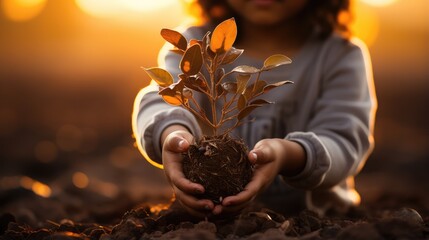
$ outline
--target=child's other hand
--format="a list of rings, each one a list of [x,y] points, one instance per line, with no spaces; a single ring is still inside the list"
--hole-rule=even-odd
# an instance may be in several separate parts
[[[305,151],[298,143],[282,139],[265,139],[260,141],[255,145],[254,149],[249,152],[249,160],[256,166],[252,180],[248,183],[243,191],[236,195],[227,197],[222,201],[222,205],[216,206],[212,213],[219,214],[222,212],[235,212],[239,211],[245,207],[261,192],[272,183],[275,177],[279,174],[290,175],[294,175],[300,172],[305,167]]]
[[[204,193],[204,188],[202,185],[192,182],[185,177],[182,170],[182,158],[181,153],[187,151],[194,137],[186,130],[179,130],[169,131],[167,130],[163,132],[168,134],[163,140],[163,145],[162,154],[164,170],[166,176],[174,191],[176,198],[190,214],[200,217],[204,217],[214,208],[214,203],[207,199],[197,199],[194,195]]]

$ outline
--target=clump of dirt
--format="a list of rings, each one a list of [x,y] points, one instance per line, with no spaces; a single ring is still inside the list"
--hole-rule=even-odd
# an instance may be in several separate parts
[[[220,203],[222,199],[228,196],[235,195],[243,190],[247,183],[251,180],[253,173],[253,167],[248,158],[247,153],[247,149],[243,142],[232,138],[228,135],[222,135],[218,136],[205,136],[195,144],[191,145],[187,153],[184,154],[183,165],[183,171],[186,177],[193,182],[203,185],[206,192],[198,197],[209,199],[216,203]]]

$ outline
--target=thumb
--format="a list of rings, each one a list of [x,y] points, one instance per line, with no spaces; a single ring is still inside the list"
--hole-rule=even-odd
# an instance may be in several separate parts
[[[188,133],[180,132],[174,132],[169,135],[165,141],[164,144],[163,148],[168,151],[179,153],[182,152],[187,151],[190,145],[189,140],[192,140],[192,135]]]
[[[250,151],[248,156],[250,161],[254,164],[263,163],[264,163],[270,160],[272,153],[272,148],[264,144],[257,144],[254,149]]]

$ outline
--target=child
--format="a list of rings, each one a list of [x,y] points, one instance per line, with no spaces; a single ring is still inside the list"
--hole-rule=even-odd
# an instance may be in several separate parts
[[[239,33],[234,47],[246,50],[233,66],[246,65],[260,67],[266,57],[275,54],[284,54],[292,59],[293,63],[264,73],[263,78],[267,81],[291,80],[295,84],[277,88],[263,98],[276,103],[253,111],[251,118],[256,119],[238,127],[233,134],[243,139],[250,148],[249,159],[256,165],[253,179],[238,195],[226,197],[218,206],[208,199],[197,199],[194,194],[205,192],[203,187],[186,179],[181,169],[181,152],[186,151],[190,144],[204,133],[195,117],[183,108],[166,105],[157,93],[158,87],[150,85],[141,91],[136,99],[133,117],[133,128],[140,150],[153,165],[164,168],[167,179],[171,184],[177,200],[192,214],[199,216],[240,211],[257,197],[270,208],[284,212],[292,209],[292,200],[305,205],[309,209],[322,214],[329,210],[344,211],[349,207],[360,203],[360,197],[354,187],[354,176],[359,172],[373,148],[373,128],[376,104],[371,68],[366,47],[356,39],[347,37],[348,29],[346,24],[339,22],[339,15],[349,13],[349,0],[310,1],[306,0],[230,0],[214,1],[200,0],[198,3],[208,19],[205,25],[188,28],[183,34],[188,39],[201,39],[207,31],[212,31],[219,22],[235,16]],[[170,52],[161,54],[162,65],[176,77],[179,72],[180,55]]]

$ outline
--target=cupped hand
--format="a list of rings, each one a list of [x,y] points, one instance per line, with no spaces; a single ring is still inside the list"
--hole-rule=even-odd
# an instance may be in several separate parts
[[[204,217],[210,213],[214,207],[214,203],[207,199],[199,199],[194,196],[201,194],[205,191],[203,186],[199,184],[191,182],[190,180],[185,177],[182,168],[182,153],[187,151],[190,145],[193,140],[193,136],[188,131],[182,130],[176,130],[168,134],[163,141],[162,157],[165,174],[174,191],[176,198],[188,212],[197,217]]]
[[[249,152],[248,156],[250,161],[255,165],[253,177],[250,182],[246,185],[244,190],[236,195],[227,197],[222,201],[222,205],[216,206],[213,211],[214,214],[237,212],[244,208],[261,192],[270,185],[278,174],[284,174],[289,175],[290,173],[294,174],[302,170],[305,164],[305,150],[297,143],[283,139],[279,139],[264,139],[260,141],[255,145],[254,149]]]

